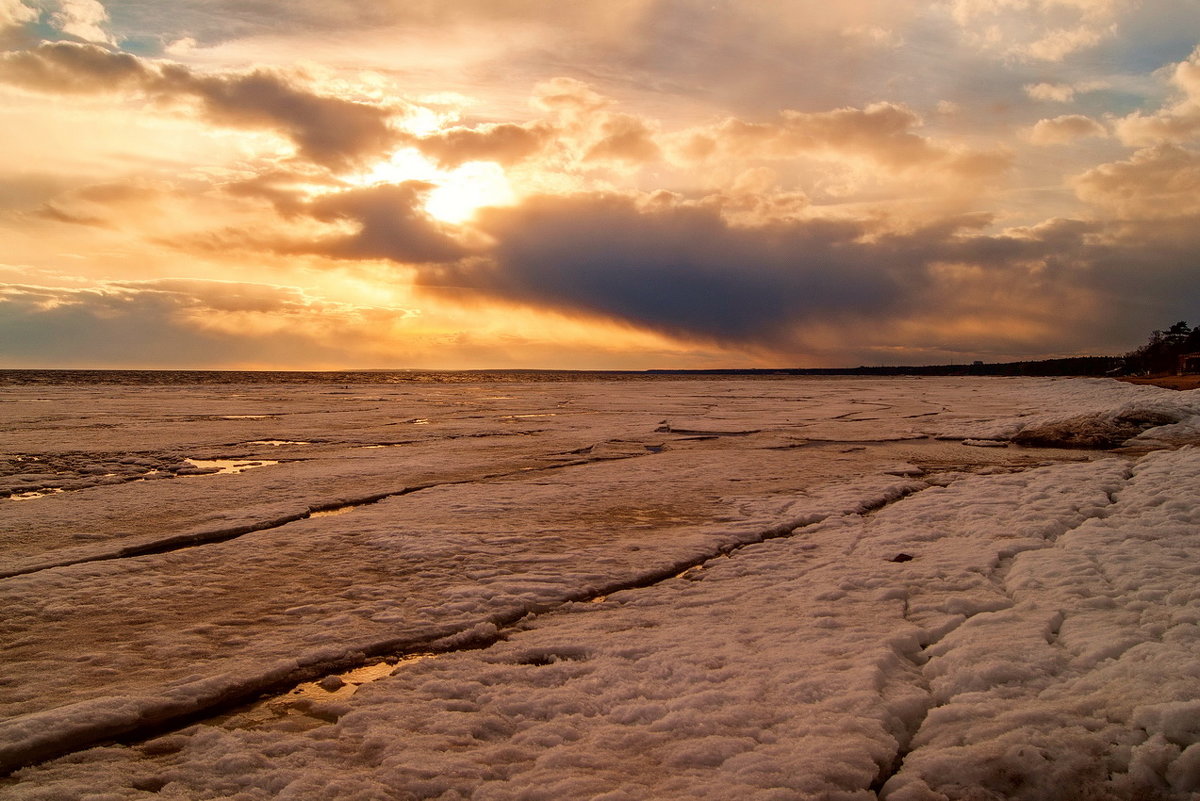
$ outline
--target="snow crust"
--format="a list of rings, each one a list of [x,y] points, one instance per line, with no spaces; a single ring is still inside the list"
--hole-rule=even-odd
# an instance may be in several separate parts
[[[5,454],[56,458],[82,475],[92,454],[124,453],[156,464],[193,458],[279,461],[244,473],[91,484],[34,500],[0,502],[0,541],[10,576],[1,580],[0,762],[17,771],[0,786],[4,798],[659,799],[1185,799],[1200,791],[1200,449],[1193,448],[1200,398],[1099,380],[928,380],[732,381],[379,389],[335,399],[280,387],[234,399],[214,388],[124,388],[108,397],[89,387],[38,387],[5,397]],[[246,712],[178,729],[180,718],[291,680],[316,679],[375,655],[430,649],[448,652],[406,664],[348,696],[341,679],[326,679],[295,715],[266,720]],[[1078,430],[1151,411],[1172,422],[1130,435],[1142,448],[1124,453],[968,446],[931,437],[1011,441],[1028,429]],[[303,518],[307,510],[374,499],[338,516]],[[122,557],[130,544],[162,551]],[[124,734],[132,744],[88,746]]]
[[[1056,401],[1058,405],[1053,412],[1028,411],[1012,418],[951,424],[938,431],[937,435],[949,438],[984,440],[1011,440],[1025,445],[1059,447],[1107,448],[1129,443],[1147,447],[1158,447],[1195,441],[1197,417],[1200,413],[1200,392],[1166,393],[1153,386],[1135,385],[1103,379],[1081,379],[1031,385],[1027,401],[1031,408],[1053,408]]]

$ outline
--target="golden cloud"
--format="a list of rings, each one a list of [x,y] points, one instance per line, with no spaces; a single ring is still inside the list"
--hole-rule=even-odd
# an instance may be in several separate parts
[[[1082,138],[1107,136],[1107,131],[1102,125],[1088,117],[1081,115],[1064,115],[1051,119],[1042,119],[1024,133],[1030,143],[1038,145],[1053,145],[1070,143]]]
[[[1131,114],[1117,122],[1116,131],[1123,143],[1134,146],[1143,146],[1162,142],[1185,143],[1200,136],[1200,46],[1186,60],[1178,63],[1172,73],[1171,82],[1184,92],[1184,98],[1177,103],[1166,107],[1151,115]]]
[[[1138,150],[1128,160],[1101,165],[1086,172],[1074,180],[1077,195],[1083,200],[1101,207],[1125,219],[1155,219],[1200,216],[1200,152],[1167,144]]]

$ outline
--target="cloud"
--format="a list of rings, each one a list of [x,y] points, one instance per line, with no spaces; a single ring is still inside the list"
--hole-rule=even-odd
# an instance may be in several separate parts
[[[310,92],[283,74],[265,71],[212,75],[198,73],[178,64],[147,61],[132,55],[95,46],[61,42],[42,45],[33,50],[0,54],[0,81],[47,93],[101,93],[124,92],[141,94],[158,103],[192,100],[198,102],[201,114],[211,122],[229,127],[272,130],[291,139],[303,157],[330,168],[344,169],[389,151],[400,139],[387,123],[392,115],[388,109]]]
[[[353,232],[316,241],[307,246],[301,245],[303,252],[315,253],[341,259],[387,259],[404,263],[444,262],[466,255],[466,249],[421,209],[423,197],[433,186],[422,182],[411,181],[398,184],[385,184],[324,195],[313,201],[307,212],[317,220],[329,223],[348,223],[357,228]]]
[[[229,190],[237,196],[265,198],[290,224],[251,229],[233,227],[188,237],[176,237],[166,244],[187,251],[206,253],[235,250],[256,251],[285,255],[315,255],[340,260],[387,260],[403,264],[446,262],[467,256],[472,252],[451,234],[451,230],[424,212],[424,202],[433,185],[416,180],[395,184],[383,183],[365,187],[333,189],[310,199],[304,191],[288,186],[291,175],[279,174],[278,183],[267,178],[233,184]]]
[[[595,91],[589,84],[570,78],[559,77],[536,85],[532,105],[550,113],[554,140],[560,155],[568,154],[578,162],[609,162],[639,164],[657,160],[662,155],[657,140],[657,126],[638,116],[612,110],[615,100]]]
[[[1188,59],[1176,65],[1172,78],[1173,82],[1183,90],[1192,104],[1200,104],[1200,47],[1197,47]]]
[[[1024,54],[1034,59],[1056,62],[1077,51],[1092,47],[1116,33],[1116,25],[1098,26],[1087,24],[1082,24],[1073,27],[1056,29],[1048,32],[1038,39],[1028,44],[1024,49]]]
[[[44,204],[33,212],[36,216],[57,222],[98,227],[109,227],[110,223],[105,217],[66,210],[54,203],[50,202]]]
[[[496,162],[503,165],[511,165],[534,156],[553,138],[554,131],[546,122],[537,122],[523,125],[511,123],[485,124],[473,128],[462,126],[454,127],[423,137],[415,137],[412,142],[424,154],[433,158],[441,167],[452,168],[469,161],[483,160]]]
[[[373,106],[315,94],[297,87],[281,75],[262,71],[232,76],[200,76],[180,66],[163,67],[158,91],[164,94],[192,95],[201,101],[207,116],[216,123],[238,127],[275,129],[292,139],[303,156],[317,163],[334,168],[343,168],[386,153],[398,142],[395,133],[388,127],[389,111]]]
[[[957,22],[967,41],[978,47],[1008,57],[1026,61],[1060,62],[1080,51],[1093,47],[1115,35],[1118,29],[1117,22],[1127,5],[1127,0],[952,0],[949,5],[952,18]]]
[[[122,221],[133,215],[141,218],[156,211],[161,202],[171,190],[165,186],[155,185],[139,180],[131,180],[85,185],[57,193],[54,198],[43,203],[31,212],[34,216],[59,222],[106,228],[117,228]]]
[[[0,80],[17,86],[50,93],[95,93],[148,88],[156,78],[156,73],[150,64],[131,54],[116,52],[97,46],[62,42],[41,44],[34,50],[8,52],[0,54]]]
[[[685,158],[701,161],[737,158],[793,159],[802,154],[866,158],[897,174],[918,169],[936,168],[978,177],[997,174],[1008,167],[1010,157],[1002,151],[971,151],[946,145],[914,132],[923,122],[918,114],[902,104],[880,102],[861,108],[843,108],[820,112],[783,111],[779,122],[759,123],[730,118],[716,126],[682,133],[677,151]]]
[[[533,100],[535,106],[544,110],[556,112],[566,115],[577,115],[593,113],[613,104],[613,100],[597,92],[585,82],[572,78],[560,76],[538,84],[535,88]]]
[[[280,34],[297,35],[318,31],[322,36],[337,32],[386,28],[415,29],[423,34],[427,29],[441,29],[472,22],[495,31],[497,27],[544,24],[619,35],[641,16],[642,9],[654,4],[657,0],[611,0],[605,3],[545,3],[526,0],[457,0],[452,4],[403,0],[376,0],[367,4],[353,0],[289,0],[285,3],[248,3],[243,0],[173,0],[169,5],[160,3],[128,4],[122,15],[137,29],[155,31],[169,41],[188,35],[205,44],[239,38]]]
[[[643,119],[627,114],[613,114],[607,116],[599,125],[600,138],[590,145],[584,157],[585,161],[621,161],[641,164],[656,160],[661,156],[661,152],[654,138],[655,131]]]
[[[1054,84],[1042,82],[1035,84],[1028,84],[1023,87],[1027,95],[1034,100],[1044,101],[1067,102],[1071,101],[1075,95],[1075,90],[1072,86],[1065,84]]]
[[[24,4],[21,0],[0,0],[0,32],[26,24],[37,20],[39,15],[37,10]]]
[[[1070,143],[1082,138],[1107,136],[1107,131],[1102,125],[1088,117],[1080,115],[1065,115],[1050,119],[1042,119],[1024,133],[1030,143],[1038,145],[1053,145]]]
[[[1076,192],[1082,200],[1097,205],[1123,219],[1153,219],[1194,217],[1200,214],[1200,151],[1165,144],[1137,151],[1128,160],[1101,165],[1086,172],[1074,180]]]
[[[1133,146],[1144,146],[1162,142],[1185,143],[1200,137],[1200,47],[1196,47],[1188,59],[1176,64],[1171,76],[1171,83],[1183,92],[1183,99],[1150,115],[1135,113],[1123,118],[1116,123],[1116,132],[1123,143]]]
[[[517,368],[537,364],[545,367],[619,369],[679,364],[700,367],[726,363],[727,353],[680,345],[623,327],[585,324],[559,316],[526,314],[514,326],[513,315],[493,309],[451,309],[447,315],[434,311],[432,318],[413,309],[355,305],[322,300],[293,287],[238,282],[183,279],[113,282],[95,285],[76,279],[64,287],[0,282],[0,363],[7,367],[213,368],[332,369],[375,368]],[[49,281],[51,277],[35,271],[0,266],[0,279]]]
[[[9,366],[215,367],[295,364],[299,353],[305,364],[342,364],[364,355],[363,344],[370,341],[372,328],[409,315],[406,310],[375,310],[316,300],[296,288],[200,280],[162,280],[137,282],[110,282],[86,289],[0,283],[0,358]]]
[[[638,196],[593,193],[566,197],[536,197],[510,208],[487,210],[478,224],[495,244],[473,256],[450,263],[430,263],[417,268],[417,286],[439,298],[489,299],[593,319],[605,319],[703,346],[771,352],[775,361],[818,359],[825,363],[896,363],[952,359],[972,352],[1010,358],[1118,349],[1162,314],[1181,314],[1193,300],[1165,287],[1187,275],[1187,251],[1199,244],[1196,234],[1178,233],[1178,243],[1159,253],[1151,246],[1164,232],[1131,229],[1121,224],[1063,218],[997,233],[986,231],[991,221],[985,214],[947,217],[917,228],[893,229],[883,220],[778,219],[770,223],[738,224],[716,203],[658,195]],[[1121,266],[1131,260],[1142,264],[1140,277]]]
[[[261,170],[250,177],[229,182],[222,187],[223,191],[232,197],[260,199],[268,202],[282,218],[289,220],[305,213],[308,207],[309,199],[307,189],[319,189],[323,191],[335,191],[344,185],[328,175],[311,170],[273,168]]]
[[[97,0],[59,0],[59,10],[51,14],[51,22],[60,31],[88,42],[116,45],[116,41],[104,27],[109,21],[108,13],[102,3]]]
[[[417,283],[440,292],[467,290],[518,303],[613,319],[673,336],[719,342],[781,346],[792,341],[797,322],[821,321],[848,327],[871,320],[909,313],[928,283],[925,258],[915,241],[886,237],[868,243],[872,229],[864,223],[811,220],[774,223],[752,227],[731,225],[715,207],[651,198],[643,203],[628,195],[593,194],[570,197],[538,197],[513,208],[487,210],[478,225],[497,243],[482,256],[453,263],[421,267]]]

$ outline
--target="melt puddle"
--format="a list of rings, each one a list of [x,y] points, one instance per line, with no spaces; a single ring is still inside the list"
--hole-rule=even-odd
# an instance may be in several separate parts
[[[337,516],[347,513],[363,505],[364,504],[345,504],[345,505],[324,509],[311,511],[308,516],[310,518],[317,518]]]
[[[20,501],[30,500],[64,492],[62,488],[49,488],[47,489],[15,493],[8,496],[9,500]]]
[[[340,673],[327,676],[317,681],[302,683],[286,693],[265,697],[229,713],[215,717],[207,722],[212,725],[238,729],[252,729],[266,727],[300,730],[316,727],[336,720],[340,712],[332,702],[343,701],[353,695],[361,686],[387,677],[406,666],[436,655],[431,653],[422,652],[369,664]]]
[[[195,467],[207,471],[203,475],[237,474],[256,468],[279,464],[279,461],[267,460],[207,460],[185,459],[186,462]]]
[[[308,441],[274,440],[254,440],[242,444],[249,445],[281,446],[288,445],[310,445],[314,443]]]

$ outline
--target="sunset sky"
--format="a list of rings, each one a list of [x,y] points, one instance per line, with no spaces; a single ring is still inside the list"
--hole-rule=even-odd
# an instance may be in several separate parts
[[[0,0],[0,367],[421,368],[589,368],[818,366],[995,361],[1128,351],[1155,329],[1200,315],[1200,2],[1193,0],[295,0]]]

